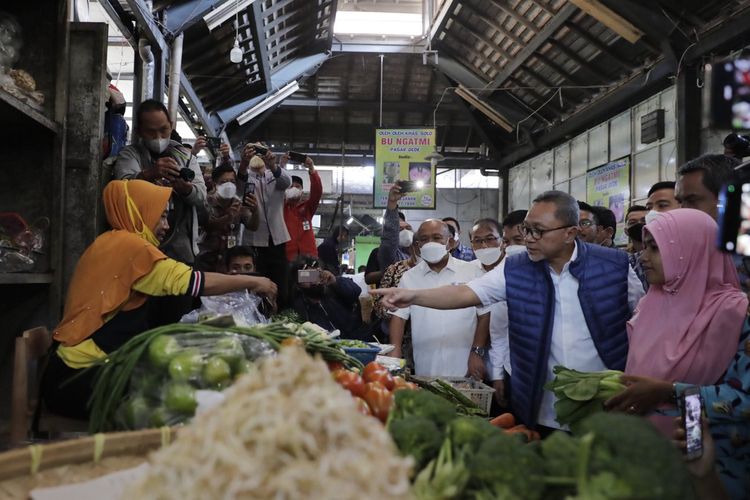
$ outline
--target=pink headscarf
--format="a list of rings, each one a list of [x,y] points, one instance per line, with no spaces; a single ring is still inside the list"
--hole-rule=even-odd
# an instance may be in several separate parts
[[[748,299],[740,289],[736,270],[730,257],[716,249],[717,225],[711,217],[701,211],[690,209],[678,209],[664,213],[645,227],[644,231],[651,234],[659,248],[665,277],[664,285],[651,285],[647,294],[640,302],[633,317],[628,323],[629,351],[625,372],[629,374],[654,377],[664,380],[703,385],[716,383],[725,371],[736,352],[742,326],[747,314]]]

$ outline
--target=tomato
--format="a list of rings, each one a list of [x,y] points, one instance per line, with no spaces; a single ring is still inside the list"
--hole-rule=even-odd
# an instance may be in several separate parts
[[[372,413],[369,406],[368,406],[367,402],[360,397],[355,397],[354,399],[357,407],[357,410],[364,415],[370,416],[373,414]]]
[[[402,389],[414,390],[418,387],[413,382],[408,382],[402,377],[397,376],[392,379],[394,379],[394,384],[393,391],[396,391]]]
[[[334,380],[356,397],[362,397],[365,393],[365,384],[362,378],[356,373],[343,369],[339,369],[332,372]]]
[[[383,371],[387,371],[385,367],[374,361],[367,364],[364,369],[362,375],[366,382],[372,382],[371,378],[373,374]]]
[[[392,390],[394,386],[394,382],[393,378],[385,367],[375,362],[370,362],[365,368],[363,375],[365,382],[377,382],[381,384],[389,390]]]
[[[370,386],[364,396],[364,399],[370,408],[374,416],[383,422],[385,422],[390,411],[393,401],[393,396],[389,391],[384,388],[380,388],[376,386]]]

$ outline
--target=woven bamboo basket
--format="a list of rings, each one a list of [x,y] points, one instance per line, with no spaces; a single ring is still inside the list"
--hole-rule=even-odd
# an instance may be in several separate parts
[[[90,480],[114,472],[137,466],[146,460],[149,453],[169,443],[175,437],[175,430],[168,428],[101,434],[83,438],[41,445],[33,445],[5,452],[0,454],[0,499],[27,499],[34,488],[58,486]]]

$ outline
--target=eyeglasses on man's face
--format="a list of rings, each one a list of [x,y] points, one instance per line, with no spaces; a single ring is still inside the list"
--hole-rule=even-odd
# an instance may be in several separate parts
[[[484,238],[474,238],[470,241],[474,246],[479,247],[490,245],[494,245],[500,238],[494,235],[490,235]]]
[[[544,235],[550,232],[557,231],[562,229],[566,229],[575,226],[571,225],[566,225],[554,228],[539,228],[530,226],[523,224],[520,229],[525,238],[531,237],[532,239],[537,240],[541,239]]]
[[[589,219],[581,219],[579,222],[579,227],[584,228],[586,228],[594,226],[594,221],[593,221]]]

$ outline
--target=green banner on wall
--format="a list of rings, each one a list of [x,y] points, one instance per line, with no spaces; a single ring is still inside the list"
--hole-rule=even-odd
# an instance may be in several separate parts
[[[619,245],[627,242],[627,238],[624,232],[625,213],[630,201],[630,158],[626,157],[608,163],[589,171],[587,175],[587,203],[593,206],[602,206],[608,208],[614,212],[618,224],[615,244]]]

